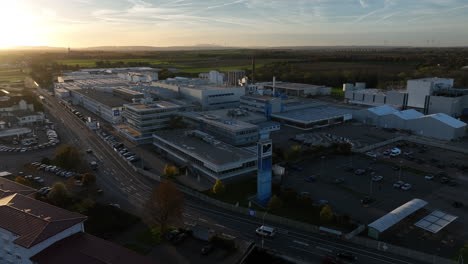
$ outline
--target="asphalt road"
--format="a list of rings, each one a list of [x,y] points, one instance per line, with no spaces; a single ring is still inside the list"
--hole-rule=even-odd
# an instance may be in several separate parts
[[[97,183],[104,191],[104,199],[110,202],[119,203],[123,209],[139,215],[144,215],[144,204],[156,183],[133,171],[118,155],[110,146],[89,129],[85,127],[84,123],[58,103],[57,99],[51,96],[43,90],[39,89],[40,94],[44,96],[49,103],[46,106],[50,114],[60,121],[61,125],[68,129],[82,150],[90,148],[93,150],[94,159],[98,160],[100,169],[97,174]],[[320,263],[323,256],[345,251],[351,252],[359,258],[355,263],[363,263],[376,264],[380,263],[387,264],[393,263],[398,264],[422,263],[377,250],[329,238],[313,233],[307,233],[287,227],[265,222],[266,225],[270,225],[278,228],[278,234],[272,239],[265,239],[264,248],[269,248],[307,263]],[[185,222],[197,222],[209,225],[214,229],[243,238],[253,240],[261,247],[262,242],[255,234],[255,229],[263,223],[259,219],[249,216],[237,214],[223,209],[212,206],[194,198],[186,196],[186,207],[184,217]]]

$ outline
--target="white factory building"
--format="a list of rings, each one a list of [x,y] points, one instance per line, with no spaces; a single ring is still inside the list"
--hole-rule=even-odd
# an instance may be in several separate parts
[[[159,131],[153,134],[153,144],[162,155],[165,155],[179,165],[187,168],[200,176],[202,176],[212,182],[219,180],[227,181],[245,175],[252,175],[257,170],[256,163],[257,158],[256,153],[226,144],[217,140],[212,136],[198,130],[172,130],[170,131]]]
[[[361,86],[357,88],[348,84],[342,85],[345,92],[345,98],[348,103],[352,104],[372,106],[388,105],[396,108],[403,109],[412,108],[420,110],[423,114],[429,114],[444,113],[454,117],[458,117],[468,113],[468,89],[454,88],[454,79],[434,78],[421,78],[423,79],[408,80],[406,90],[394,90],[388,91],[377,89],[366,89]]]
[[[265,95],[274,95],[272,96],[280,95],[291,96],[304,97],[308,96],[329,95],[331,94],[331,88],[323,85],[315,85],[299,83],[292,83],[286,82],[274,81],[272,82],[256,83],[259,93]]]
[[[181,77],[177,77],[164,80],[164,81],[153,82],[151,87],[146,89],[154,88],[156,94],[168,94],[172,93],[176,98],[181,97],[189,103],[196,105],[201,111],[218,109],[238,107],[241,96],[245,95],[245,89],[242,87],[233,87],[217,86],[202,80],[185,78]]]
[[[450,140],[466,136],[467,124],[443,113],[425,115],[413,109],[401,111],[386,105],[384,105],[354,112],[354,118],[358,121],[366,124],[384,128],[391,128],[411,131],[415,134],[421,136],[445,140]]]

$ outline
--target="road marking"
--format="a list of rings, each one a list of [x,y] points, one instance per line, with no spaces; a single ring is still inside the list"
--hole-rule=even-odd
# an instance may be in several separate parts
[[[191,215],[189,214],[183,213],[183,216],[186,217],[191,217]]]
[[[221,228],[227,228],[224,226],[219,224],[215,224],[215,226],[217,226]]]
[[[308,250],[306,250],[306,249],[293,246],[289,246],[287,247],[302,251],[318,256],[323,257],[326,255],[320,254],[319,254],[315,252]]]
[[[333,252],[333,250],[325,248],[319,246],[315,247],[320,250],[321,250],[331,253]]]
[[[278,228],[277,231],[277,233],[284,234],[288,234],[288,230],[284,229],[282,229]]]
[[[202,218],[198,218],[198,220],[204,222],[209,222],[207,220]]]
[[[301,241],[295,240],[292,241],[295,243],[300,245],[307,246],[305,247],[309,246],[309,244]]]

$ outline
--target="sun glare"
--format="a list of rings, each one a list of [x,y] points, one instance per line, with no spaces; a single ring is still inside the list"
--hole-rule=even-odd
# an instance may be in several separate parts
[[[0,48],[5,48],[15,46],[30,46],[39,45],[40,41],[34,19],[34,16],[25,8],[22,5],[15,1],[7,1],[2,3],[2,7],[0,9],[0,30],[1,34],[0,39]]]

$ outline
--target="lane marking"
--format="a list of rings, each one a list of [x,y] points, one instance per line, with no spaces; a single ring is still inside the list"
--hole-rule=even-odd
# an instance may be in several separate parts
[[[308,247],[310,245],[308,243],[296,240],[293,240],[294,243]]]
[[[333,252],[333,250],[325,248],[318,246],[316,246],[317,249],[325,251],[331,253]]]
[[[217,226],[221,228],[227,228],[224,226],[219,224],[215,224],[215,226]]]
[[[202,218],[198,218],[198,220],[204,222],[209,222],[207,220]]]
[[[320,257],[324,257],[326,255],[321,254],[308,250],[306,250],[306,249],[294,246],[289,246],[287,247],[291,248],[301,251],[309,253]]]

